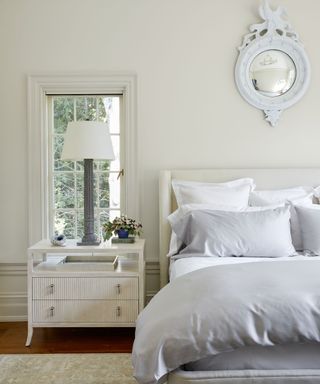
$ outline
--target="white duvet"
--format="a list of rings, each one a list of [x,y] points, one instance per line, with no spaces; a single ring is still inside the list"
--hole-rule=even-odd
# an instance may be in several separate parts
[[[186,363],[199,360],[207,356],[234,350],[241,347],[258,345],[268,346],[310,341],[320,342],[320,261],[292,260],[286,261],[249,263],[215,266],[197,270],[174,280],[159,292],[139,316],[137,323],[133,354],[134,375],[140,384],[155,384],[161,379],[165,379],[166,374]]]
[[[320,256],[307,256],[300,254],[296,256],[292,256],[277,258],[246,257],[206,257],[192,256],[171,261],[170,268],[170,282],[177,278],[184,275],[184,274],[192,272],[199,269],[206,268],[212,266],[224,265],[229,264],[239,264],[251,262],[268,262],[291,261],[295,261],[299,260],[309,262],[316,261],[316,260],[320,261]]]

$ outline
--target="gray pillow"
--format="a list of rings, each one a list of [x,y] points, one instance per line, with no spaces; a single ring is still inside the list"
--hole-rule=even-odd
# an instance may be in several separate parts
[[[173,224],[172,228],[181,242],[185,244],[185,248],[179,253],[178,257],[187,257],[191,255],[212,256],[226,257],[231,256],[264,257],[275,257],[290,256],[296,253],[293,247],[290,230],[290,209],[288,205],[284,207],[261,211],[247,212],[234,212],[203,210],[195,211],[191,211]]]
[[[315,255],[320,255],[320,205],[314,205],[308,206],[295,206],[300,228],[301,228],[301,233],[303,249],[306,252]]]

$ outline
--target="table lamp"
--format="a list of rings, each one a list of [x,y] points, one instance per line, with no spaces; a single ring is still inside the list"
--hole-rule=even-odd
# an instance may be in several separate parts
[[[93,193],[94,189],[93,178],[93,160],[114,160],[115,158],[108,127],[105,123],[90,121],[76,121],[68,124],[65,136],[61,160],[84,160],[84,235],[81,242],[78,242],[77,245],[85,246],[86,245],[97,245],[101,242],[94,233],[94,206]]]

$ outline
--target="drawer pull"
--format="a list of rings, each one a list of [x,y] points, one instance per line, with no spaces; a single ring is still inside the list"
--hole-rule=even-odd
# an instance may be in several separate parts
[[[121,292],[121,285],[119,284],[117,284],[116,288],[117,286],[117,292],[120,296]]]
[[[117,306],[117,317],[120,317],[121,315],[121,310],[120,306]]]
[[[51,306],[53,307],[50,307],[50,316],[53,317],[55,313],[55,307]]]
[[[54,294],[54,286],[55,288],[54,284],[50,284],[49,289],[50,287],[50,294]]]

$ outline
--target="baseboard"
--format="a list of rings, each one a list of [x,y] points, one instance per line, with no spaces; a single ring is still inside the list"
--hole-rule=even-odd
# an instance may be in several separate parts
[[[151,260],[146,262],[146,287],[147,285],[145,302],[147,305],[154,295],[158,292],[160,284],[160,265],[158,261],[154,260]]]
[[[0,316],[0,322],[24,322],[28,321],[28,319],[27,315],[22,315],[20,316]]]
[[[0,322],[21,321],[27,321],[27,296],[26,292],[0,292]]]
[[[27,291],[22,289],[26,289],[27,271],[27,263],[0,263],[0,275],[3,283],[1,287],[2,291],[0,294],[0,322],[27,321]],[[159,262],[154,260],[146,261],[146,305],[156,293],[159,288],[159,283],[160,269]]]
[[[4,262],[0,263],[0,276],[27,276],[27,263],[7,263],[9,262],[3,263]]]
[[[148,261],[146,261],[146,273],[149,274],[157,274],[157,276],[160,272],[160,265],[158,261],[152,260]]]

